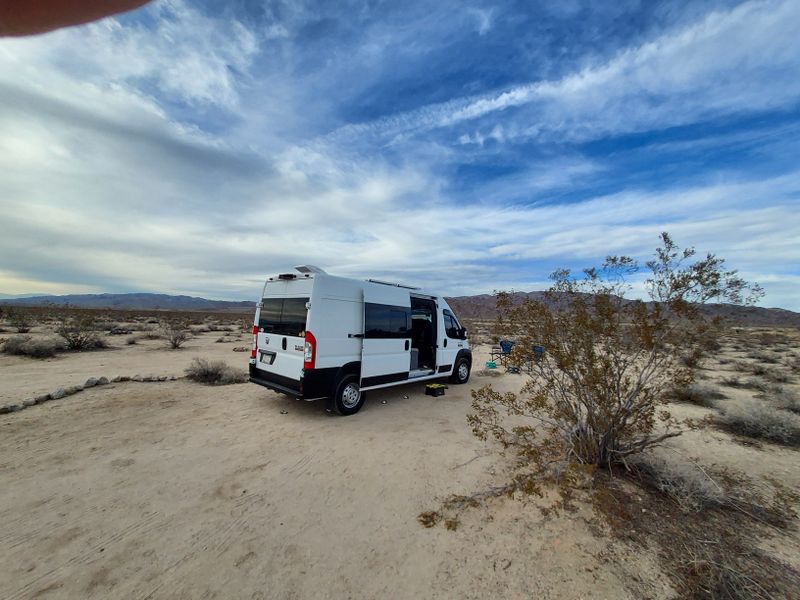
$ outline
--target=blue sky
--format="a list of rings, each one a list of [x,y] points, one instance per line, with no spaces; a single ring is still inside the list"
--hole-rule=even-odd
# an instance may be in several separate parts
[[[0,292],[11,294],[152,291],[241,299],[254,298],[265,275],[310,262],[338,274],[396,279],[456,295],[504,289],[542,289],[554,267],[590,267],[611,252],[647,259],[665,229],[680,243],[716,253],[767,290],[763,304],[800,310],[800,5],[794,1],[706,2],[391,2],[285,3],[265,2],[195,3],[171,0],[111,19],[35,37],[0,41]]]

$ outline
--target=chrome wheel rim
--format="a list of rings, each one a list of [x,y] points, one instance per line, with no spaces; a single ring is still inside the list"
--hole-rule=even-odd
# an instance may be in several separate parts
[[[347,384],[342,393],[342,402],[343,406],[349,409],[354,408],[358,404],[360,397],[360,391],[359,386],[355,383]]]
[[[458,376],[460,380],[465,380],[468,376],[469,371],[468,368],[467,364],[462,362],[459,367],[458,370]]]

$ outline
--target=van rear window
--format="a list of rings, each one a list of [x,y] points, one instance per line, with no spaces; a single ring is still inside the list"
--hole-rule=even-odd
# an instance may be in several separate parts
[[[263,298],[259,318],[259,328],[265,332],[291,336],[301,336],[306,330],[307,311],[306,305],[311,298],[305,297],[299,298]]]

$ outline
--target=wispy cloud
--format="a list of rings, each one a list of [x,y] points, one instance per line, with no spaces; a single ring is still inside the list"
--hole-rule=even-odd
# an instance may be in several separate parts
[[[794,34],[800,11],[793,2],[750,2],[648,27],[652,12],[637,14],[643,25],[611,32],[620,14],[588,13],[578,3],[564,12],[522,13],[512,4],[464,11],[413,3],[405,9],[274,4],[248,13],[231,4],[221,15],[177,0],[156,3],[144,12],[35,38],[0,42],[0,291],[170,291],[222,297],[251,297],[263,275],[308,261],[346,275],[394,278],[454,294],[539,286],[555,266],[587,267],[611,252],[645,257],[665,228],[681,242],[721,254],[748,276],[766,282],[768,304],[800,308],[797,294],[800,173],[795,162],[800,91],[800,46]],[[565,35],[587,26],[579,45],[563,50]],[[563,32],[549,45],[539,38],[556,26]],[[607,27],[600,36],[585,24],[591,16]]]

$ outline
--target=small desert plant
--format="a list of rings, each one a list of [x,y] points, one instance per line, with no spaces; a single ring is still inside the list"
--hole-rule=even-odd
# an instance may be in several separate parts
[[[179,349],[190,337],[190,333],[185,322],[178,320],[171,320],[162,324],[161,331],[162,335],[171,349]]]
[[[140,336],[141,339],[150,340],[158,340],[163,338],[162,334],[155,330],[145,330]]]
[[[107,347],[106,342],[99,337],[94,317],[89,313],[79,313],[72,315],[62,317],[55,327],[55,331],[65,342],[67,349],[75,351],[103,348]]]
[[[138,341],[137,337],[133,336],[131,336],[126,339],[126,344],[129,345],[135,345],[139,342]]]
[[[685,402],[712,409],[715,405],[715,400],[723,399],[727,397],[715,387],[706,384],[694,383],[684,386],[680,386],[672,390],[671,396],[678,402]]]
[[[224,385],[242,383],[247,382],[247,374],[243,371],[228,365],[223,361],[211,361],[196,357],[186,370],[187,376],[191,380],[210,385]]]
[[[24,311],[17,309],[9,309],[7,312],[7,319],[9,324],[12,328],[16,329],[17,333],[28,333],[32,326],[30,318]]]
[[[761,439],[785,445],[800,445],[800,417],[763,404],[749,403],[747,405],[733,406],[726,407],[722,413],[716,417],[717,424],[722,428],[733,433],[756,439]]]
[[[210,332],[212,330],[206,325],[194,325],[190,327],[190,330],[193,335],[198,335],[198,334]]]
[[[230,338],[223,336],[218,338],[214,341],[217,343],[226,343],[232,341]]]
[[[754,378],[743,379],[737,376],[731,376],[721,379],[722,384],[730,387],[756,390],[762,392],[768,391],[771,387],[766,383]]]

